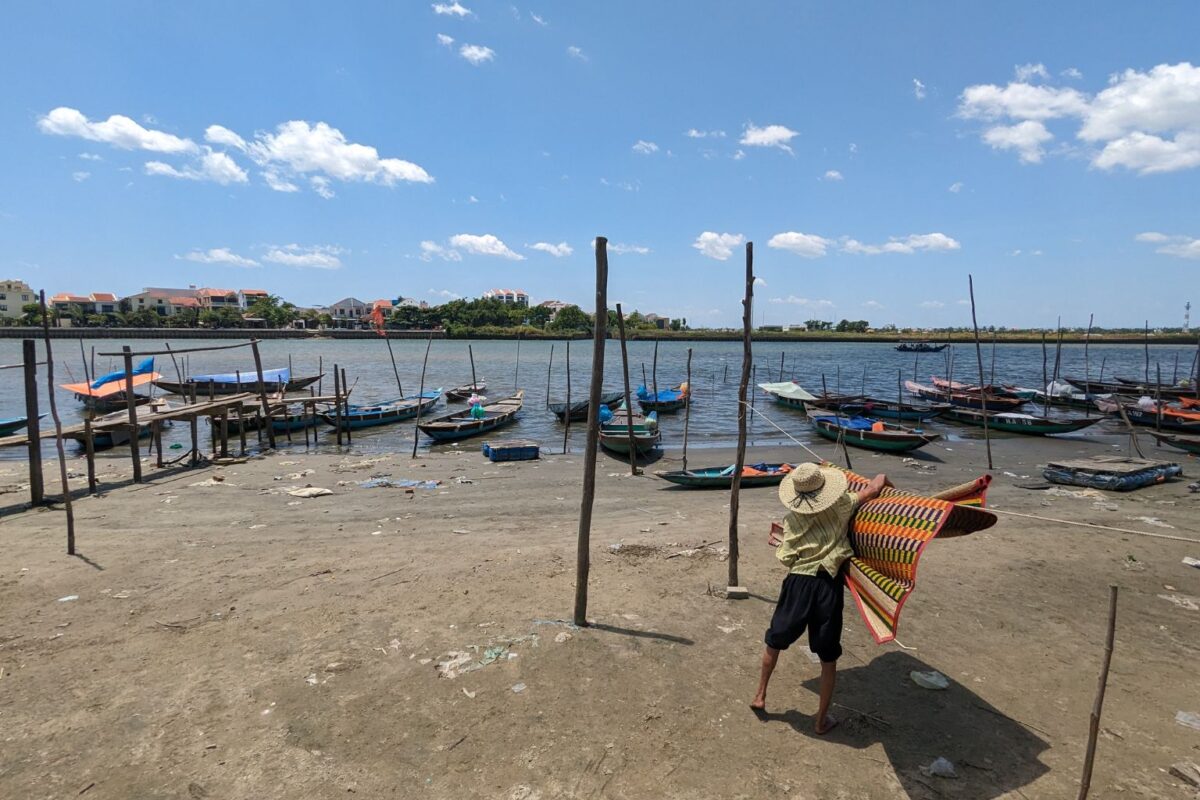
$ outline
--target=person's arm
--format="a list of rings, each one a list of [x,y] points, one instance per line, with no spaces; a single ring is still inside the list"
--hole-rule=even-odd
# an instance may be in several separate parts
[[[859,504],[864,503],[878,496],[885,487],[893,487],[890,479],[884,474],[878,474],[872,479],[865,488],[857,492],[857,500]]]

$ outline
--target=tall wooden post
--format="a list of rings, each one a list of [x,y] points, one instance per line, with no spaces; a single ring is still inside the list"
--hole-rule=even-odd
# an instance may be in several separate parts
[[[416,458],[418,449],[420,432],[418,427],[420,422],[423,405],[423,400],[422,396],[424,392],[426,370],[434,332],[430,331],[424,356],[421,373],[420,382],[420,387],[417,399],[418,404],[417,409],[417,413],[414,423],[414,443],[413,447],[412,458]]]
[[[591,384],[589,391],[588,420],[585,451],[583,486],[577,544],[577,564],[576,587],[573,620],[576,625],[587,626],[588,579],[590,568],[590,532],[595,489],[596,464],[599,434],[599,411],[603,381],[607,323],[607,285],[608,267],[606,238],[597,236],[595,249],[596,263],[596,287]]]
[[[753,272],[753,242],[746,243],[745,290],[743,320],[743,357],[738,396],[738,443],[731,485],[728,542],[728,572],[727,597],[748,597],[746,590],[740,586],[738,572],[739,550],[738,523],[740,490],[744,466],[747,435],[747,395],[752,359],[752,306],[754,277]]]
[[[1090,341],[1094,320],[1094,314],[1089,314],[1089,322],[1085,340],[1084,358],[1085,362],[1085,396],[1091,394],[1090,385],[1090,362],[1089,355]],[[1090,417],[1091,402],[1085,402],[1085,416]]]
[[[687,449],[689,433],[691,400],[692,396],[691,387],[691,369],[693,349],[688,347],[687,356],[687,362],[686,371],[688,387],[688,401],[685,407],[685,424],[683,441],[682,470],[687,471]]]
[[[1149,382],[1149,339],[1148,320],[1146,320],[1144,330],[1144,382],[1148,388]]]
[[[1108,622],[1105,647],[1097,690],[1089,722],[1089,734],[1078,800],[1086,800],[1089,793],[1101,716],[1112,655],[1114,647],[1118,589],[1117,585],[1110,585]]]
[[[55,440],[58,460],[63,502],[66,514],[67,530],[67,554],[75,555],[75,532],[73,508],[66,463],[62,434],[62,425],[57,409],[54,378],[54,366],[49,329],[49,316],[45,300],[45,293],[43,289],[39,293],[39,303],[42,320],[47,372],[48,402],[56,433]]]
[[[398,371],[393,349],[388,335],[386,331],[381,332],[385,339],[389,353],[390,358],[400,397],[403,398],[404,392],[403,394],[402,383]]]
[[[138,428],[137,409],[133,399],[134,395],[132,354],[131,347],[127,345],[122,347],[125,375],[125,391],[127,402],[130,441],[129,446],[132,462],[134,483],[140,483],[142,478],[140,450],[138,444]]]
[[[571,418],[572,390],[571,374],[570,351],[570,339],[566,339],[566,399],[564,423],[563,453],[565,454],[568,448]],[[552,344],[551,359],[553,355],[553,346]],[[549,396],[549,391],[548,389],[547,399]]]
[[[341,370],[341,383],[343,391],[343,419],[346,423],[346,442],[348,446],[352,443],[352,429],[349,419],[349,408],[348,399],[350,390],[344,366]]]
[[[633,429],[630,385],[624,321],[622,306],[619,302],[616,307],[621,350],[624,380],[624,400],[630,457],[631,475],[635,476],[639,474],[637,463],[637,451]]]
[[[342,396],[342,389],[340,381],[340,375],[336,362],[333,367],[334,385],[334,395],[335,399],[334,403],[336,426],[335,425],[336,439],[336,443],[340,447],[343,441],[342,406],[341,398]]]
[[[1051,405],[1053,396],[1048,376],[1048,356],[1046,340],[1046,334],[1043,330],[1041,337],[1042,353],[1042,363],[1043,381],[1045,396],[1045,401],[1043,404],[1043,417],[1047,418],[1050,405]]]
[[[780,366],[779,377],[779,381],[782,382],[783,380],[785,361],[785,351],[781,353]],[[865,375],[865,366],[864,368],[864,377]]]
[[[478,393],[478,380],[477,380],[475,364],[473,358],[473,352],[472,347],[469,343],[468,347],[468,351],[471,369],[472,387],[472,391]]]
[[[554,350],[554,345],[552,342],[551,346],[548,364],[546,388],[546,397],[545,404],[548,409],[550,404],[551,378]],[[569,372],[569,365],[568,367],[568,374]]]
[[[38,506],[44,502],[44,483],[41,453],[41,442],[37,385],[36,380],[37,357],[35,340],[26,338],[23,342],[23,355],[27,442],[31,505]]]
[[[979,373],[981,411],[988,464],[989,471],[994,468],[990,443],[989,414],[987,407],[987,397],[988,393],[985,378],[976,312],[976,308],[973,289],[973,276],[969,275],[969,290],[972,312],[972,319]]]
[[[654,347],[651,378],[652,382],[652,390],[655,402],[659,400],[657,381],[657,362],[659,342],[658,336],[656,335],[654,343]]]
[[[514,374],[514,394],[519,388],[519,360],[520,356],[521,334],[517,333],[517,340],[515,361]]]
[[[261,406],[263,421],[269,423],[270,417],[270,411],[264,379],[264,373],[257,340],[251,340],[251,348],[257,375],[258,393]],[[267,424],[268,443],[270,448],[275,450],[276,444],[273,425]],[[286,396],[287,380],[281,386],[281,395]],[[290,373],[288,379],[290,380]]]

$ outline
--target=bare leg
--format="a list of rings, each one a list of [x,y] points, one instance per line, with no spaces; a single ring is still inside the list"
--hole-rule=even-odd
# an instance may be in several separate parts
[[[829,708],[835,687],[836,679],[836,661],[832,662],[822,662],[819,695],[819,705],[816,720],[816,732],[820,735],[827,733],[837,724],[836,720],[828,714]]]
[[[760,682],[757,693],[751,703],[751,708],[756,711],[765,711],[765,701],[768,684],[778,659],[780,651],[766,646],[762,655]]]

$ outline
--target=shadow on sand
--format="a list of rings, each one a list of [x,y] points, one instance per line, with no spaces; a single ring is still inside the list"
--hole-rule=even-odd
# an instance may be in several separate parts
[[[915,686],[908,673],[933,669],[926,664],[904,652],[889,652],[862,666],[839,671],[833,713],[840,725],[822,739],[860,749],[879,743],[883,745],[886,755],[908,798],[946,795],[967,800],[992,800],[1027,785],[1049,770],[1038,758],[1050,746],[1026,727],[1012,720],[955,681],[945,691],[932,691]],[[793,710],[763,715],[766,721],[786,722],[801,734],[816,738],[813,716]],[[919,770],[941,755],[955,764],[959,779],[953,780],[926,776]],[[815,677],[803,684],[816,695],[820,680]],[[848,706],[837,705],[843,699]]]

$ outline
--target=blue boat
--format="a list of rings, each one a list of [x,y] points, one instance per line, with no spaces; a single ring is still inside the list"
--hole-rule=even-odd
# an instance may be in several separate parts
[[[481,406],[481,412],[476,415],[469,410],[452,413],[417,425],[418,429],[424,434],[437,441],[447,441],[466,438],[497,429],[514,421],[522,408],[524,391],[520,389],[516,394]]]
[[[350,405],[341,414],[341,430],[354,430],[391,424],[414,418],[434,407],[442,396],[442,388],[423,392],[419,397],[401,398],[385,403],[374,405]],[[336,428],[339,422],[338,415],[331,410],[327,410],[318,415],[328,424]]]
[[[690,395],[687,383],[675,388],[660,390],[656,393],[650,391],[644,385],[638,387],[636,395],[640,406],[644,412],[672,413],[681,409],[687,405]]]
[[[160,379],[155,381],[155,385],[165,392],[182,395],[188,395],[194,388],[198,396],[205,396],[210,393],[217,395],[226,395],[258,391],[258,373],[253,369],[240,373],[206,374],[189,376],[183,383]],[[292,378],[290,368],[263,370],[263,385],[266,392],[273,394],[284,392],[295,392],[306,388],[320,379],[321,375]]]
[[[0,436],[5,436],[10,435],[23,428],[28,424],[28,416],[22,416],[5,419],[0,419]],[[47,415],[41,413],[38,418],[41,419]]]

